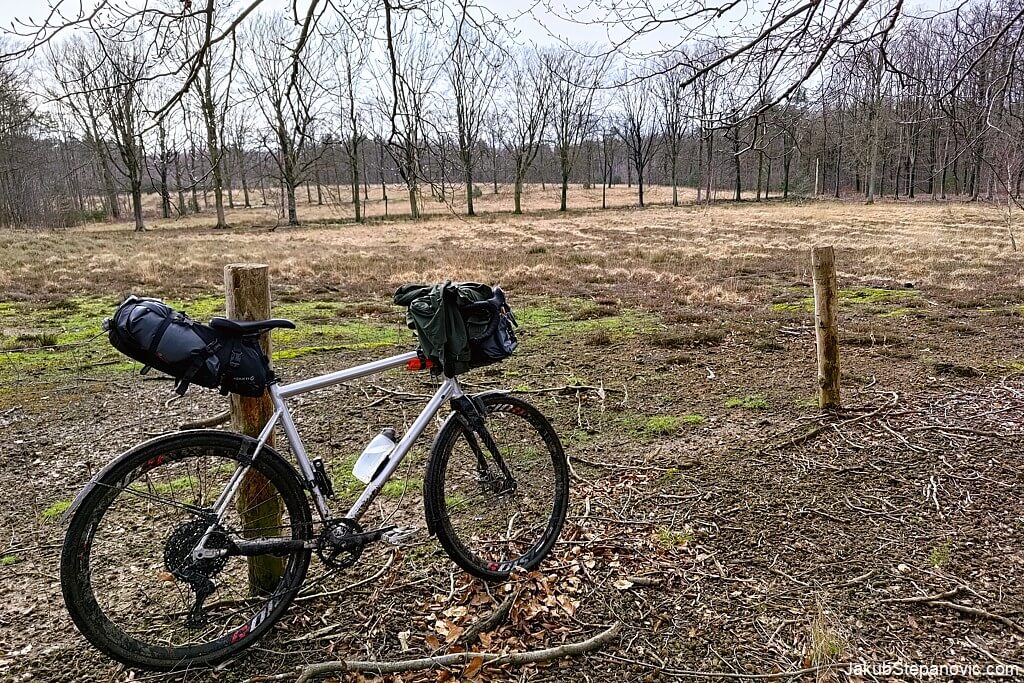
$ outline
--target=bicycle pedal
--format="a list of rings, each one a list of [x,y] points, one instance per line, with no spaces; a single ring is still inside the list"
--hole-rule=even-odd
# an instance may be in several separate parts
[[[392,545],[401,545],[413,537],[419,532],[420,528],[413,526],[398,527],[384,533],[382,536],[383,541]]]

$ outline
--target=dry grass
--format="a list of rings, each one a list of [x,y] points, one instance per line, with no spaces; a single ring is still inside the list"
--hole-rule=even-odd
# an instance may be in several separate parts
[[[570,295],[584,292],[639,301],[655,291],[676,302],[740,306],[769,298],[781,286],[808,281],[806,250],[815,243],[833,243],[839,251],[840,279],[885,285],[910,283],[952,290],[1010,290],[1020,283],[1000,209],[976,204],[917,203],[865,205],[853,202],[753,203],[635,209],[547,211],[519,216],[486,212],[508,201],[508,195],[483,195],[478,218],[468,219],[445,209],[420,221],[378,220],[363,225],[321,222],[269,230],[261,209],[230,211],[229,222],[240,227],[227,231],[211,230],[209,213],[176,222],[154,222],[145,234],[133,234],[127,225],[107,225],[64,231],[21,231],[0,233],[0,300],[65,297],[70,294],[145,291],[169,296],[219,290],[223,264],[241,261],[269,262],[277,292],[295,295],[378,296],[405,281],[457,279],[498,282],[517,291]],[[554,206],[555,190],[532,189],[526,206]],[[349,207],[301,207],[307,219],[334,220],[329,214]],[[573,200],[591,207],[601,191],[573,190]],[[614,203],[623,205],[635,199],[634,191],[621,187],[610,193]],[[651,188],[652,201],[668,196],[666,188]]]

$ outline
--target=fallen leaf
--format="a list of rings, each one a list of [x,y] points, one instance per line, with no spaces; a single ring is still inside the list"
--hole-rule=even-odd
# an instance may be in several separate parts
[[[462,675],[466,678],[472,678],[479,672],[483,664],[483,657],[474,657],[465,668]]]
[[[632,582],[625,579],[619,579],[612,583],[617,590],[623,591],[633,587],[634,584]]]

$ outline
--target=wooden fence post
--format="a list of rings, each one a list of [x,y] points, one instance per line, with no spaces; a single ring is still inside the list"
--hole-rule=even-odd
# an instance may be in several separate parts
[[[833,410],[840,407],[840,375],[838,321],[838,292],[836,275],[834,250],[832,246],[818,246],[811,249],[811,257],[813,276],[814,302],[814,314],[817,356],[818,403],[821,410]]]
[[[260,320],[270,318],[270,297],[269,266],[257,264],[228,264],[224,270],[227,318],[246,320]],[[246,475],[239,490],[237,506],[242,524],[243,535],[249,538],[281,535],[283,504],[263,475],[251,469]],[[233,429],[245,435],[256,437],[273,414],[273,406],[268,393],[260,397],[252,398],[230,394],[231,425]],[[250,590],[255,594],[272,592],[284,572],[284,558],[267,555],[248,557]],[[263,332],[261,344],[267,356],[271,355],[270,332]],[[267,444],[273,446],[273,434]]]

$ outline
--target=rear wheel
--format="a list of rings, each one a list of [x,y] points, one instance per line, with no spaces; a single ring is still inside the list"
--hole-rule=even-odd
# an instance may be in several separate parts
[[[426,514],[443,548],[458,565],[471,574],[486,580],[503,580],[517,567],[533,569],[549,554],[557,539],[565,520],[568,502],[568,467],[563,449],[555,431],[540,411],[523,400],[502,394],[484,394],[472,399],[484,409],[482,429],[475,428],[472,418],[460,412],[454,413],[445,424],[432,446],[424,485]]]
[[[62,551],[61,576],[65,602],[74,622],[90,642],[112,658],[135,667],[163,670],[210,665],[232,656],[257,641],[286,610],[301,585],[311,556],[308,548],[250,558],[234,555],[194,559],[193,551],[215,522],[210,511],[236,469],[246,462],[256,442],[228,432],[202,431],[155,439],[127,453],[103,473],[72,516]],[[251,538],[311,539],[312,525],[308,503],[292,468],[271,449],[263,449],[241,484],[249,509],[241,510],[238,493],[204,547],[223,550]],[[242,530],[242,513],[249,519],[248,529]]]

